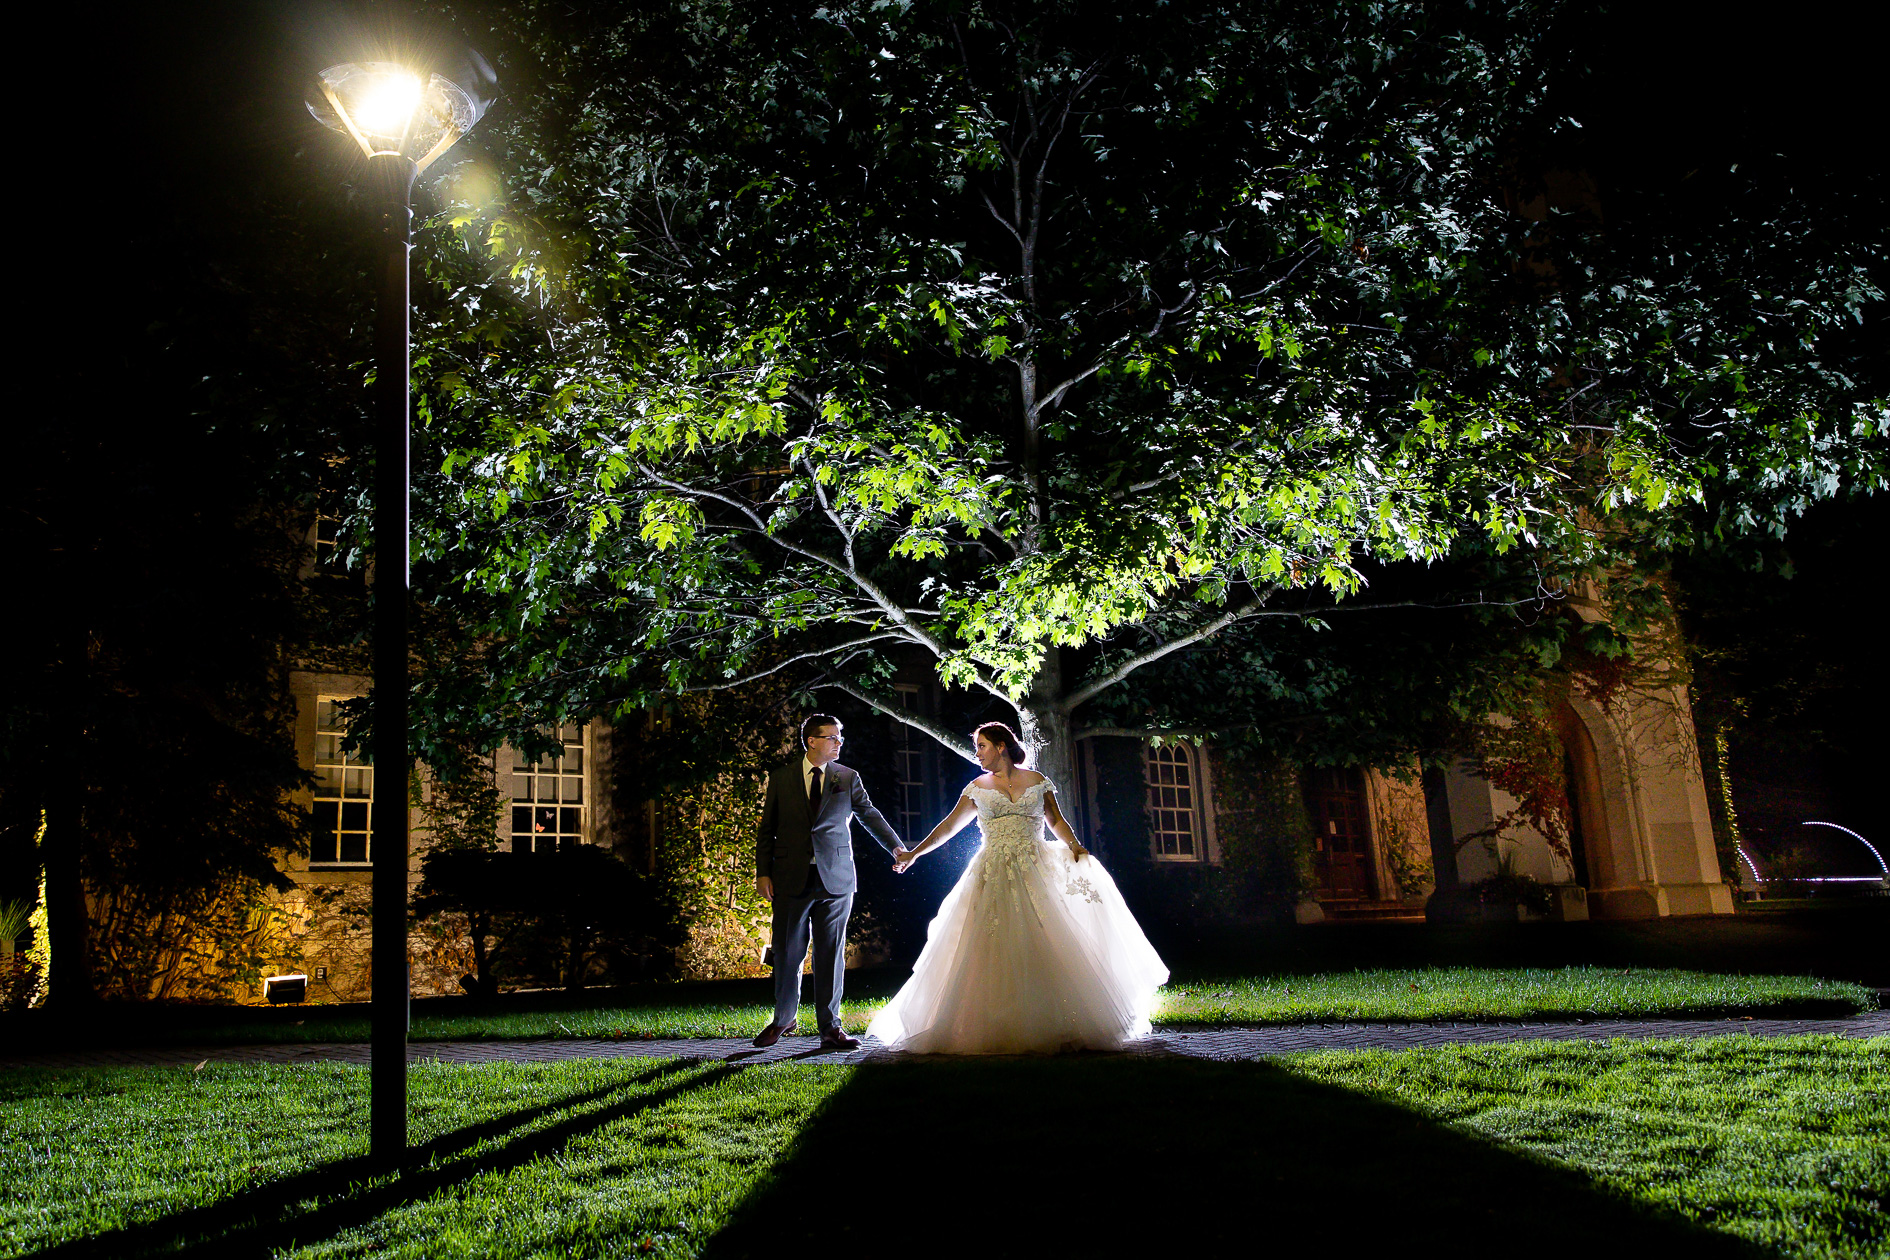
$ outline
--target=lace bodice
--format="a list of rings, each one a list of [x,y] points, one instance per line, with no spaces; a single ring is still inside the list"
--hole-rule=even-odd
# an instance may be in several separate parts
[[[972,799],[977,808],[980,828],[989,840],[994,826],[999,820],[1022,819],[1032,828],[1042,827],[1046,814],[1044,795],[1054,788],[1047,778],[1024,789],[1014,801],[1000,789],[968,786],[963,794]]]
[[[1024,789],[1014,801],[999,789],[968,786],[963,793],[976,804],[979,827],[989,859],[1012,871],[1036,862],[1036,842],[1043,839],[1046,812],[1045,797],[1054,787],[1045,779]]]

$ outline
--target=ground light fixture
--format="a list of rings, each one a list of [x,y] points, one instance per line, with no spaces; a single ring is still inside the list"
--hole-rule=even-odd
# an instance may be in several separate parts
[[[374,422],[376,457],[373,527],[373,755],[383,807],[372,812],[372,969],[370,1138],[372,1160],[386,1168],[400,1165],[407,1149],[406,1041],[409,1029],[408,888],[408,815],[404,805],[411,764],[409,730],[409,438],[410,430],[409,259],[412,237],[412,194],[415,178],[476,124],[495,94],[496,79],[485,60],[467,50],[454,59],[447,72],[426,64],[382,60],[341,63],[322,69],[306,99],[310,112],[321,124],[351,137],[366,159],[367,187],[376,199],[376,273],[379,288],[375,346]]]

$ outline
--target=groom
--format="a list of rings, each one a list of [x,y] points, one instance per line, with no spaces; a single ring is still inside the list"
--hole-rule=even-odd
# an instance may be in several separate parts
[[[822,1049],[851,1050],[860,1044],[841,1029],[840,1008],[843,983],[845,931],[857,885],[851,849],[850,823],[856,813],[889,854],[899,848],[899,838],[870,800],[857,772],[836,763],[844,741],[840,720],[820,712],[807,718],[800,727],[804,757],[770,772],[756,844],[757,891],[773,905],[772,949],[775,1013],[772,1021],[752,1043],[766,1048],[794,1030],[811,919],[813,936],[816,1011]]]

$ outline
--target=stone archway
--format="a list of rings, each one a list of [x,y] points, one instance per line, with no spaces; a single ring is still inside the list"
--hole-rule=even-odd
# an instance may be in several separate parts
[[[1603,708],[1578,692],[1571,695],[1556,718],[1566,752],[1572,804],[1581,825],[1590,915],[1599,918],[1635,919],[1675,914],[1732,913],[1731,895],[1719,872],[1685,688],[1674,687],[1652,695],[1630,691]]]

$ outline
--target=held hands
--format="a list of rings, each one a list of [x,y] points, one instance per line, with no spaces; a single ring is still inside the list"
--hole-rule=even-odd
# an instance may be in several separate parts
[[[900,846],[895,849],[893,856],[893,870],[897,873],[904,873],[918,857],[918,852]]]
[[[1079,861],[1085,857],[1089,856],[1089,851],[1078,842],[1073,841],[1070,845],[1070,849],[1073,861]]]

